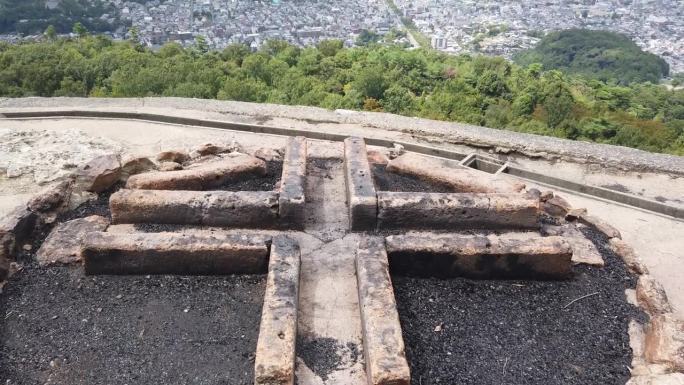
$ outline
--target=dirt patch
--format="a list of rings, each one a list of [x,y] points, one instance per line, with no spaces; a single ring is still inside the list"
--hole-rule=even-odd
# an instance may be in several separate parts
[[[302,359],[311,370],[324,381],[328,379],[328,375],[344,367],[349,367],[355,364],[358,360],[360,353],[357,345],[350,342],[343,344],[332,338],[321,338],[299,337],[297,340],[297,345],[296,349],[298,357]]]
[[[230,182],[211,190],[236,191],[271,191],[276,189],[279,185],[280,180],[282,176],[283,162],[279,161],[266,161],[267,171],[265,176],[254,176],[244,179]]]
[[[373,176],[373,180],[377,191],[408,192],[429,192],[442,193],[457,192],[452,188],[441,184],[426,182],[415,177],[389,172],[386,169],[386,165],[376,164],[372,164],[371,169]]]
[[[627,330],[630,318],[644,321],[645,315],[625,301],[624,289],[635,287],[636,277],[629,273],[620,259],[606,247],[606,240],[594,231],[586,228],[585,233],[596,243],[606,262],[605,268],[575,267],[575,278],[565,281],[509,281],[420,278],[392,275],[408,357],[412,372],[412,384],[544,384],[624,384],[630,377],[631,352]],[[571,301],[592,293],[599,293],[569,305]]]
[[[0,299],[0,379],[10,384],[153,384],[251,384],[253,380],[253,362],[265,282],[265,276],[188,277],[172,276],[82,276],[82,269],[64,267],[47,269],[30,266],[12,277]]]

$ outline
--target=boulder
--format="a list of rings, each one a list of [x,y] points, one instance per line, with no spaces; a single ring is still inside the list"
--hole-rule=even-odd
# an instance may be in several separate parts
[[[543,202],[545,202],[554,197],[554,193],[548,189],[540,194],[540,200]]]
[[[53,229],[35,255],[40,265],[65,264],[75,263],[81,261],[81,248],[83,240],[88,233],[102,231],[106,230],[109,224],[109,220],[104,217],[95,215],[90,217],[76,219],[62,223]]]
[[[612,251],[616,254],[621,257],[626,265],[633,273],[641,275],[642,274],[648,274],[648,269],[638,256],[636,254],[633,248],[620,238],[611,238],[609,241],[609,245]]]
[[[17,244],[19,244],[30,237],[36,223],[37,215],[24,206],[20,206],[15,209],[6,215],[0,218],[0,256],[7,258],[13,258],[15,254]]]
[[[668,313],[672,312],[672,308],[669,302],[664,289],[661,284],[649,275],[643,275],[639,277],[636,288],[636,294],[639,305],[647,311],[651,316]]]
[[[644,350],[646,361],[650,363],[659,364],[665,364],[674,370],[679,371],[684,371],[684,321],[678,320],[672,313],[653,316],[647,328]]]
[[[619,231],[611,225],[606,222],[600,218],[585,214],[578,218],[579,222],[583,224],[594,228],[598,231],[605,235],[609,239],[613,238],[617,238],[621,239],[621,235]]]
[[[591,240],[587,239],[581,231],[573,224],[568,224],[561,226],[544,225],[542,229],[545,234],[555,236],[562,236],[571,246],[573,250],[572,260],[573,264],[584,264],[603,267],[605,263],[602,256],[597,248]]]
[[[73,185],[73,181],[69,180],[65,180],[54,184],[53,184],[45,188],[28,201],[28,206],[29,210],[36,213],[58,213],[66,209],[67,209]]]
[[[379,164],[384,165],[388,164],[389,160],[388,156],[383,153],[383,152],[376,150],[368,150],[367,152],[368,160],[370,164]]]
[[[559,196],[555,196],[545,201],[543,201],[542,208],[544,212],[551,216],[556,217],[565,217],[572,207],[565,199]]]
[[[146,157],[138,156],[133,156],[127,158],[122,161],[122,165],[121,180],[126,181],[129,176],[145,172],[151,171],[157,169],[157,165],[153,161]]]
[[[173,162],[182,164],[190,159],[189,155],[186,151],[180,150],[168,150],[170,151],[165,151],[158,154],[156,158],[158,162]]]
[[[78,185],[85,190],[96,193],[102,192],[108,189],[116,183],[121,178],[121,165],[118,156],[114,155],[103,155],[95,158],[86,164],[79,172],[77,179]]]
[[[254,154],[255,157],[267,162],[274,161],[283,161],[283,155],[282,151],[277,150],[269,148],[261,148],[256,150]]]
[[[199,156],[214,155],[225,151],[224,147],[216,145],[210,143],[206,143],[195,149],[195,151]]]
[[[163,172],[180,170],[184,167],[180,164],[175,162],[171,162],[165,161],[159,164],[158,170]]]

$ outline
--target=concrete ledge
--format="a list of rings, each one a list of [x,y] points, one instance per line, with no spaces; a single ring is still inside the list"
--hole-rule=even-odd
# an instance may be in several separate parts
[[[350,227],[352,231],[367,231],[374,230],[376,225],[377,207],[377,198],[367,155],[367,151],[365,143],[362,138],[352,137],[344,140],[344,161],[345,175],[347,190],[347,200],[349,208]]]
[[[294,385],[295,363],[296,355],[295,351],[297,331],[297,315],[300,269],[300,249],[298,244],[291,239],[284,236],[274,237],[271,249],[267,282],[265,293],[255,360],[255,385]]]
[[[403,338],[392,285],[388,268],[388,260],[382,238],[376,237],[363,238],[359,243],[356,259],[356,266],[359,301],[363,333],[363,348],[366,365],[366,371],[369,385],[410,385],[410,370],[406,359]]]
[[[524,189],[525,185],[519,182],[510,181],[501,177],[492,175],[482,171],[478,171],[461,165],[457,162],[452,160],[421,155],[416,153],[407,153],[389,161],[387,171],[405,175],[409,175],[426,181],[443,185],[450,187],[455,192],[488,193],[510,193],[519,192]]]
[[[271,191],[247,191],[243,192],[215,191],[207,192],[193,191],[147,190],[120,190],[112,195],[110,199],[110,206],[113,224],[129,223],[149,223],[197,225],[252,228],[272,228],[278,225],[278,193]]]
[[[265,273],[268,261],[268,244],[264,237],[254,236],[224,236],[211,234],[155,233],[135,233],[131,234],[94,232],[85,237],[82,248],[82,254],[86,274],[174,274],[197,275],[246,274]]]
[[[306,137],[301,137],[289,138],[285,150],[285,151],[279,198],[279,216],[284,227],[289,228],[303,229],[305,218],[305,189],[307,154],[307,146]]]
[[[393,273],[421,276],[452,277],[460,276],[476,278],[535,279],[561,279],[569,277],[572,272],[572,247],[560,237],[541,237],[531,233],[527,239],[518,235],[514,237],[498,236],[422,233],[412,233],[404,235],[395,235],[386,237],[386,245],[391,267]]]
[[[393,192],[379,191],[377,195],[378,199],[378,229],[440,229],[495,228],[499,229],[532,228],[538,227],[539,200],[522,194],[492,194]]]
[[[230,181],[243,179],[255,175],[265,175],[267,171],[265,161],[245,154],[239,154],[219,161],[209,163],[186,170],[159,172],[151,172],[134,175],[128,179],[126,187],[132,189],[175,190],[204,190],[220,186]]]

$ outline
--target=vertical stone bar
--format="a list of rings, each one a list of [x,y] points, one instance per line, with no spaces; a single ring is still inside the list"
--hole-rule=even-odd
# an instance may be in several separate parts
[[[365,142],[363,138],[351,137],[344,140],[344,156],[345,176],[347,187],[347,200],[349,208],[350,227],[352,231],[366,231],[375,229],[377,216],[377,197],[367,156],[367,152]]]
[[[357,251],[356,262],[359,302],[361,315],[366,372],[369,385],[410,385],[410,373],[405,354],[403,338],[392,285],[390,277],[388,260],[383,239],[379,237],[369,237],[361,240]]]
[[[286,147],[280,188],[279,201],[279,214],[282,227],[290,229],[303,229],[305,217],[305,183],[307,156],[307,146],[306,137],[299,137],[289,138]]]
[[[255,385],[294,385],[294,380],[296,355],[295,351],[297,330],[297,313],[299,290],[300,264],[300,249],[298,243],[285,236],[277,236],[272,241],[268,274],[255,361]]]

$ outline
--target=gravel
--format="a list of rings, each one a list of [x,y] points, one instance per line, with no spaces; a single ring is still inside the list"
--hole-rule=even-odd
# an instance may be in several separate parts
[[[266,161],[267,170],[267,174],[263,176],[257,176],[235,181],[231,181],[213,190],[234,191],[271,191],[277,188],[282,175],[283,163],[282,161]]]
[[[298,357],[302,359],[311,370],[324,381],[328,380],[328,375],[344,367],[349,367],[355,364],[358,360],[361,354],[357,345],[350,342],[343,344],[332,338],[316,337],[318,338],[306,337],[299,337],[297,340],[296,352]]]
[[[446,384],[493,384],[562,385],[585,384],[623,385],[630,377],[631,352],[627,329],[630,318],[645,321],[645,315],[626,302],[624,290],[636,286],[636,277],[629,273],[620,259],[606,247],[606,239],[592,229],[585,229],[585,234],[596,243],[606,262],[604,269],[576,266],[574,278],[566,281],[509,281],[420,278],[392,275],[412,377],[412,385]],[[576,299],[593,293],[598,293],[572,303]]]
[[[427,182],[411,176],[388,172],[385,165],[379,164],[372,164],[371,169],[373,176],[373,180],[377,191],[408,192],[425,192],[446,193],[455,192],[453,188],[439,184]]]

